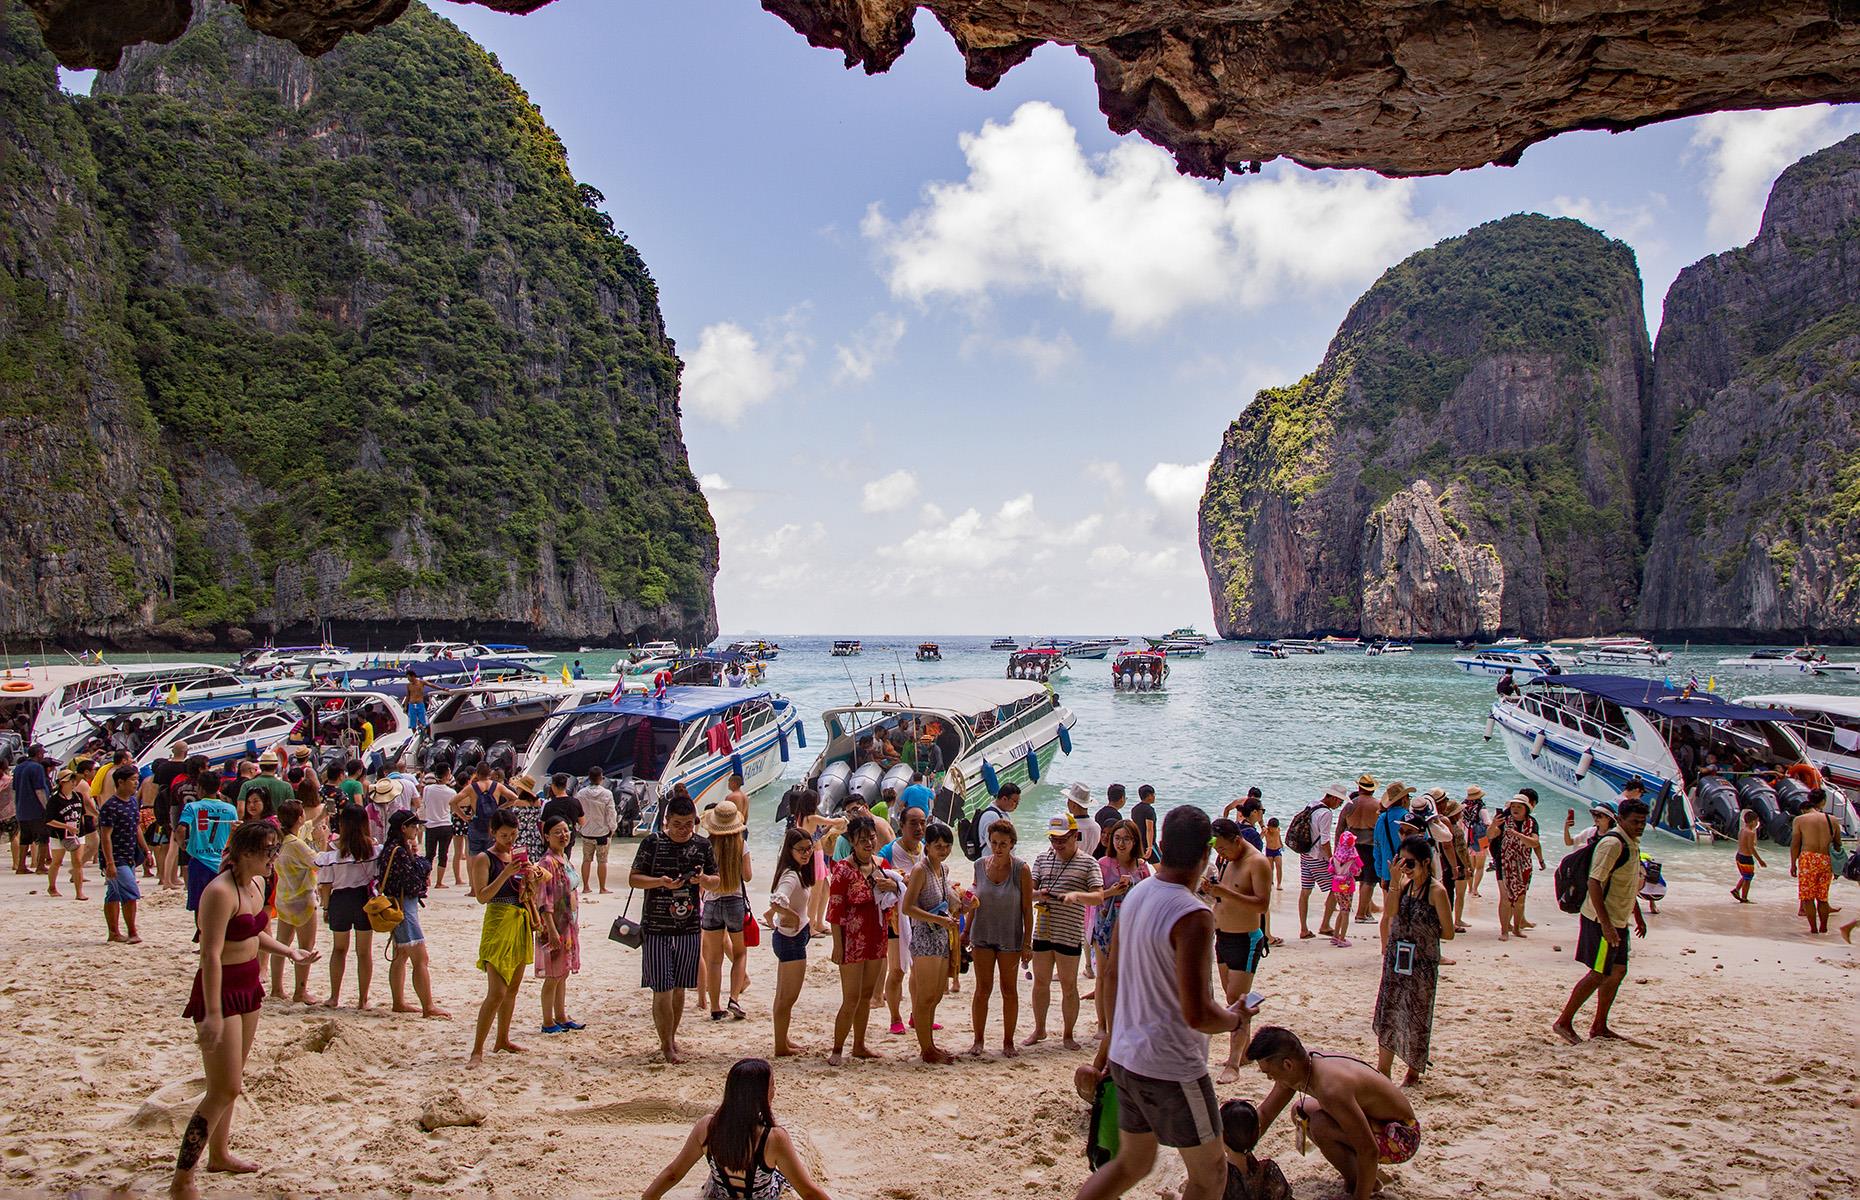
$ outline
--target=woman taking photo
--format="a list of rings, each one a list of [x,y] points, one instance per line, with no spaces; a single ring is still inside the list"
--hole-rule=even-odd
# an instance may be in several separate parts
[[[833,960],[839,967],[843,998],[835,1018],[834,1046],[828,1062],[837,1067],[843,1062],[846,1037],[852,1033],[854,1058],[881,1058],[865,1044],[871,1004],[883,981],[886,948],[885,927],[877,898],[898,892],[898,885],[884,874],[877,856],[878,838],[876,823],[868,816],[856,816],[848,823],[846,834],[852,853],[832,866],[827,915],[833,930]]]
[[[773,1005],[775,1057],[787,1057],[801,1052],[788,1038],[792,1012],[805,980],[808,942],[813,934],[807,916],[810,896],[815,884],[815,841],[797,825],[789,825],[776,865],[769,907],[765,914],[778,967],[776,990]]]
[[[1401,1086],[1414,1086],[1430,1062],[1431,1031],[1440,959],[1440,942],[1454,937],[1449,893],[1433,874],[1434,854],[1431,840],[1423,834],[1404,838],[1392,863],[1391,893],[1381,918],[1383,966],[1373,1023],[1379,1045],[1379,1070],[1392,1078],[1392,1061],[1398,1057],[1408,1066]]]
[[[472,896],[485,908],[477,966],[485,972],[487,992],[478,1012],[470,1063],[481,1063],[485,1041],[494,1019],[497,1025],[496,1051],[518,1053],[526,1048],[509,1041],[509,1030],[524,970],[533,960],[532,929],[523,892],[528,857],[517,845],[518,817],[509,808],[496,809],[489,818],[489,849],[470,858]]]
[[[229,1150],[230,1126],[235,1102],[242,1090],[243,1069],[254,1041],[264,994],[259,959],[261,951],[286,957],[305,967],[318,957],[315,950],[285,946],[266,934],[265,877],[279,852],[279,833],[267,823],[247,823],[233,830],[223,856],[224,870],[204,888],[199,905],[199,965],[184,1015],[196,1021],[207,1092],[186,1126],[171,1187],[173,1197],[198,1196],[195,1174],[204,1150],[209,1171],[236,1173],[256,1171],[257,1164],[236,1157]]]
[[[719,1021],[727,1014],[722,1002],[722,963],[726,953],[732,963],[727,1013],[734,1021],[747,1017],[739,1001],[748,984],[747,951],[743,938],[748,905],[745,885],[751,877],[751,858],[744,839],[745,822],[738,807],[731,802],[708,806],[700,819],[701,831],[710,841],[718,873],[717,892],[700,891],[700,952],[699,1001],[708,1004],[711,1020]]]
[[[535,906],[541,922],[535,931],[534,974],[541,982],[542,1034],[552,1034],[582,1029],[586,1026],[567,1017],[565,1007],[566,978],[580,969],[580,938],[578,922],[578,892],[569,857],[571,827],[567,817],[556,814],[545,823],[544,836],[547,849],[540,866],[545,873],[536,887]]]
[[[959,929],[960,902],[949,883],[946,863],[955,839],[949,827],[939,822],[931,824],[923,834],[923,855],[912,872],[900,907],[909,919],[909,948],[912,959],[911,972],[912,1019],[920,1049],[920,1057],[925,1063],[948,1064],[956,1058],[934,1045],[936,1009],[947,989],[952,943]],[[922,814],[922,809],[911,808],[908,814]]]
[[[1101,890],[1070,893],[1063,897],[1065,902],[1096,907],[1089,936],[1100,962],[1106,958],[1123,900],[1133,886],[1150,875],[1150,866],[1138,856],[1139,834],[1135,822],[1125,818],[1112,825],[1106,842],[1107,854],[1098,860],[1103,884]],[[1093,999],[1100,1032],[1106,1027],[1102,992],[1094,991]]]
[[[1491,824],[1486,843],[1496,860],[1499,888],[1500,941],[1506,940],[1509,936],[1525,937],[1523,917],[1525,903],[1533,873],[1533,854],[1539,846],[1538,828],[1534,818],[1529,815],[1530,803],[1526,796],[1518,794],[1508,802],[1505,813]]]
[[[316,852],[303,835],[307,832],[304,806],[294,798],[279,806],[278,819],[281,836],[280,851],[275,863],[276,885],[274,900],[277,917],[277,936],[280,943],[288,947],[294,942],[305,951],[314,950],[316,940],[317,884]],[[321,1002],[308,994],[309,966],[302,962],[294,967],[295,983],[290,1002],[315,1005]],[[271,995],[283,996],[283,956],[273,955],[271,959]]]
[[[1018,1017],[1018,969],[1030,964],[1033,921],[1033,889],[1030,866],[1012,854],[1018,838],[1014,825],[1004,818],[992,822],[987,831],[990,853],[975,864],[975,909],[970,934],[976,980],[971,1014],[974,1038],[969,1054],[983,1056],[989,997],[998,972],[1003,1011],[1003,1056],[1018,1056],[1015,1039]]]
[[[772,1118],[773,1074],[768,1061],[752,1057],[735,1062],[727,1077],[721,1102],[716,1112],[698,1120],[676,1158],[646,1187],[643,1200],[660,1200],[700,1159],[708,1161],[709,1178],[699,1200],[778,1200],[788,1188],[803,1200],[831,1200],[813,1180],[787,1133]]]
[[[347,953],[353,939],[357,968],[358,993],[357,1010],[367,1010],[373,970],[371,949],[373,932],[364,910],[374,881],[379,850],[371,838],[367,811],[359,804],[346,804],[338,816],[335,848],[323,852],[317,858],[319,892],[327,921],[333,936],[330,964],[330,994],[324,1003],[329,1008],[339,1007]]]
[[[419,1012],[428,1019],[449,1019],[450,1014],[433,1003],[428,952],[419,914],[427,895],[431,862],[420,852],[425,823],[417,811],[404,810],[393,813],[388,822],[386,848],[380,858],[381,867],[377,880],[378,893],[395,901],[404,913],[401,921],[391,933],[392,955],[389,980],[392,1012]],[[405,985],[410,966],[414,992],[420,1004],[417,1009],[405,1001]]]

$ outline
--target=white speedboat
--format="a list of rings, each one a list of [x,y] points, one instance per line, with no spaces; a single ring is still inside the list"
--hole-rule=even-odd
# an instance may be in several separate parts
[[[425,769],[440,760],[465,769],[486,756],[512,765],[522,757],[535,733],[552,713],[604,701],[612,697],[614,688],[603,681],[582,680],[565,684],[548,681],[479,684],[429,691],[427,728],[416,731],[390,765]],[[643,692],[644,684],[623,685]]]
[[[108,665],[14,669],[0,680],[0,701],[12,696],[37,700],[28,741],[43,745],[50,759],[65,761],[99,731],[83,714],[86,709],[108,705],[159,705],[199,699],[276,696],[303,686],[298,680],[259,681],[241,678],[226,667],[203,663],[157,662],[116,666]],[[8,683],[24,683],[25,687],[9,687]]]
[[[1410,643],[1395,641],[1376,641],[1365,647],[1364,652],[1366,656],[1379,656],[1409,654],[1414,653],[1414,647]]]
[[[1278,640],[1275,644],[1288,655],[1319,655],[1327,653],[1326,647],[1319,641],[1308,639],[1287,638]]]
[[[852,792],[876,802],[885,787],[903,788],[913,768],[903,762],[887,770],[878,762],[857,763],[862,745],[879,734],[916,746],[928,741],[935,749],[926,767],[939,786],[934,815],[946,821],[979,809],[1006,782],[1039,782],[1057,752],[1070,753],[1074,717],[1042,684],[1015,680],[981,679],[915,686],[901,699],[884,698],[826,710],[822,717],[829,741],[805,776],[828,814],[838,811]]]
[[[390,661],[382,665],[397,665],[414,662],[444,660],[479,659],[500,659],[533,668],[539,668],[553,662],[556,656],[548,653],[532,651],[525,645],[450,641],[419,641],[406,646],[400,651],[390,656]]]
[[[1165,688],[1169,672],[1168,655],[1152,650],[1127,650],[1119,653],[1112,665],[1113,689],[1119,694],[1161,693]]]
[[[1326,635],[1318,641],[1328,649],[1343,651],[1357,650],[1364,648],[1364,640],[1360,637],[1346,637],[1335,635]]]
[[[923,662],[932,662],[941,661],[942,655],[940,644],[933,642],[923,642],[918,645],[915,654],[916,661]]]
[[[130,735],[139,771],[146,777],[156,763],[169,758],[176,743],[185,743],[189,757],[203,756],[216,770],[244,757],[255,760],[264,751],[282,743],[296,723],[297,713],[286,696],[226,697],[177,701],[173,704],[97,706],[85,709],[85,716],[100,730],[113,720]]]
[[[1276,642],[1259,642],[1249,649],[1250,655],[1254,657],[1280,660],[1288,658],[1288,653],[1283,646]]]
[[[740,653],[756,661],[773,661],[777,659],[781,649],[779,645],[760,639],[734,641],[726,647],[726,652]]]
[[[521,769],[540,780],[560,771],[580,779],[599,766],[618,796],[633,795],[643,814],[642,829],[654,828],[659,798],[681,784],[700,809],[727,794],[729,774],[740,773],[750,794],[777,781],[790,754],[790,740],[805,747],[805,733],[792,701],[769,692],[703,687],[671,687],[650,694],[629,695],[561,710],[547,719],[532,740]]]
[[[844,657],[859,656],[862,652],[862,643],[858,640],[842,639],[833,642],[829,654],[834,657]]]
[[[1702,821],[1675,754],[1675,746],[1688,742],[1702,763],[1707,752],[1741,764],[1743,770],[1787,767],[1807,755],[1793,728],[1800,723],[1771,709],[1729,703],[1707,692],[1682,691],[1654,681],[1616,675],[1574,674],[1525,681],[1516,697],[1500,699],[1491,706],[1485,736],[1499,736],[1515,769],[1529,780],[1586,803],[1619,800],[1628,781],[1639,780],[1652,811],[1650,825],[1686,841],[1710,840],[1724,814]],[[1778,827],[1773,796],[1764,830],[1773,837]],[[1754,793],[1745,803],[1758,807],[1763,797]]]
[[[1072,642],[1063,649],[1067,659],[1094,660],[1105,660],[1113,648],[1113,642],[1108,639],[1086,639]]]
[[[304,673],[307,664],[348,657],[351,653],[349,648],[328,643],[314,645],[281,646],[267,645],[250,648],[243,652],[232,668],[236,674],[260,677],[269,677]]]
[[[1742,671],[1795,675],[1822,675],[1829,665],[1828,657],[1808,646],[1792,649],[1766,649],[1753,651],[1746,656],[1719,659],[1714,669],[1719,672]]]
[[[1643,640],[1613,639],[1598,639],[1578,650],[1576,657],[1579,663],[1589,665],[1617,665],[1664,666],[1671,662],[1673,654]]]
[[[1803,721],[1797,732],[1807,747],[1810,761],[1830,780],[1851,793],[1860,791],[1860,697],[1801,693],[1752,695],[1741,698],[1738,704],[1782,710]]]
[[[1011,652],[1019,649],[1018,643],[1012,637],[998,637],[991,642],[989,647],[990,651],[1006,651]]]
[[[1521,637],[1513,636],[1496,639],[1491,645],[1498,648],[1514,648],[1529,645],[1528,639]]]
[[[1518,681],[1545,675],[1560,675],[1577,666],[1577,661],[1569,656],[1540,647],[1525,647],[1520,649],[1486,649],[1455,656],[1452,661],[1456,668],[1470,675],[1502,676],[1508,669]]]

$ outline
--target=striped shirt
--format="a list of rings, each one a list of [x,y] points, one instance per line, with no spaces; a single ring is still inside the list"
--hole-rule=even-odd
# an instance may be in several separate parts
[[[1056,896],[1075,891],[1097,891],[1102,885],[1102,873],[1096,860],[1076,847],[1072,859],[1063,861],[1049,848],[1036,857],[1031,867],[1033,886],[1037,894],[1042,888]],[[1041,901],[1036,895],[1034,939],[1062,946],[1083,946],[1086,908],[1054,899]]]

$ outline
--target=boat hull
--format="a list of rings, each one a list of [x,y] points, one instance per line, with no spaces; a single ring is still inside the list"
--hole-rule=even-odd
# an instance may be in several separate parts
[[[1512,705],[1494,704],[1491,714],[1494,735],[1501,738],[1514,769],[1529,781],[1587,805],[1602,801],[1618,803],[1629,780],[1639,780],[1654,811],[1649,827],[1689,843],[1700,840],[1699,826],[1681,784],[1642,764],[1631,762],[1612,754],[1607,746],[1573,740],[1522,719]],[[1592,764],[1586,773],[1577,774],[1585,751],[1592,754]],[[1541,751],[1534,748],[1540,731],[1545,736]]]

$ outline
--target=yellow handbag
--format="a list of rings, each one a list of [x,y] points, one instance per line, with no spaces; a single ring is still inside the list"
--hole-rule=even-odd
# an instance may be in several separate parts
[[[376,894],[363,905],[364,913],[375,933],[389,934],[400,925],[404,919],[403,909],[395,900],[387,896]],[[386,878],[398,846],[390,850],[388,862],[383,869],[382,877]]]

